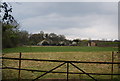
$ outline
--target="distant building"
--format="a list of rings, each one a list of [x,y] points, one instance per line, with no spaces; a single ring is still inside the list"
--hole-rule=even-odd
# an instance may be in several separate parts
[[[66,44],[66,42],[62,41],[60,41],[58,45],[61,46],[65,46]]]
[[[91,46],[96,46],[98,45],[94,42],[90,42],[92,41],[88,42],[88,44],[86,45]]]
[[[47,40],[42,40],[41,42],[37,43],[38,46],[42,46],[49,45],[51,43]]]
[[[70,46],[77,46],[77,42],[74,42],[74,40]]]

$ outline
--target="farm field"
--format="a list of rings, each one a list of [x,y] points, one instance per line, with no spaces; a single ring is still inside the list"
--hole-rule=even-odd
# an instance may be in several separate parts
[[[3,49],[3,53],[11,53],[26,52],[94,52],[109,51],[118,51],[118,48],[116,47],[117,48],[113,47],[89,47],[85,46],[87,47],[75,46],[25,46],[27,47],[23,47],[9,48]]]
[[[117,51],[117,48],[103,47],[81,47],[75,46],[70,47],[64,46],[66,47],[59,46],[61,47],[55,46],[49,46],[47,47],[22,47],[7,49],[3,50],[4,54],[3,57],[12,57],[19,58],[19,52],[22,52],[22,58],[39,59],[54,60],[58,60],[75,61],[84,61],[107,62],[111,62],[112,58],[111,57],[111,52],[113,51]],[[50,62],[26,61],[22,61],[22,65],[21,68],[28,69],[48,71],[52,69],[62,63]],[[105,65],[107,64],[79,64],[75,63],[75,65],[76,65],[86,72],[89,73],[111,73],[111,64]],[[18,77],[18,70],[3,69],[3,79],[17,79]],[[39,76],[45,72],[37,72],[25,71],[21,71],[21,78],[24,79],[33,79]],[[62,74],[54,73],[56,74],[50,73],[41,78],[42,79],[66,79],[66,74]],[[18,68],[18,61],[8,60],[3,60],[3,66],[12,67]],[[90,79],[88,76],[80,74],[69,74],[69,79]],[[109,75],[92,75],[94,78],[99,79],[109,79],[112,77]],[[66,72],[66,65],[63,65],[63,66],[55,70],[55,71],[59,71]],[[81,72],[77,70],[77,69],[70,65],[70,69],[69,67],[70,72]],[[117,65],[114,65],[114,73],[116,73],[118,72]],[[114,57],[116,62],[118,61],[117,59],[117,55],[116,53]],[[119,78],[117,77],[119,76],[114,76],[115,79]]]

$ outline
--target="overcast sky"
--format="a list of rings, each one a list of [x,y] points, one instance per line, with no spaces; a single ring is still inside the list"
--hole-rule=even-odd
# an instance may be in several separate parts
[[[46,33],[50,33],[52,32],[57,34],[61,34],[66,36],[66,38],[71,39],[79,38],[80,39],[90,39],[88,38],[95,39],[118,39],[118,3],[116,2],[25,2],[13,3],[12,1],[11,5],[13,6],[13,14],[17,21],[20,23],[21,27],[20,29],[25,30],[26,30],[30,33],[40,33],[38,32],[43,31]]]

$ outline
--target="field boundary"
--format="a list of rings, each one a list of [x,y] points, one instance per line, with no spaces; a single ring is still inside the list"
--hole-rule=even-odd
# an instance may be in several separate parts
[[[114,62],[114,57],[113,59],[114,53],[113,51],[112,54],[112,62],[94,62],[80,61],[71,61],[57,60],[50,60],[38,59],[34,59],[20,58],[22,57],[22,53],[20,52],[19,58],[14,58],[4,57],[0,57],[0,59],[16,60],[19,60],[19,67],[18,68],[10,67],[2,67],[2,69],[8,69],[19,70],[18,76],[18,80],[20,81],[21,77],[20,78],[21,74],[21,70],[29,71],[42,72],[46,72],[44,73],[38,77],[32,80],[33,81],[35,81],[40,78],[44,76],[49,73],[64,73],[68,75],[66,77],[67,81],[69,81],[69,74],[85,74],[91,78],[95,81],[99,81],[93,77],[91,76],[94,75],[111,75],[111,79],[113,79],[113,75],[120,75],[120,74],[113,74],[113,67],[114,69],[113,64],[120,64],[120,62]],[[22,60],[31,61],[39,61],[54,62],[60,62],[61,64],[48,71],[39,70],[25,69],[21,68],[21,62]],[[109,73],[88,73],[83,70],[74,64],[76,64],[77,63],[87,63],[91,64],[89,63],[96,64],[111,64],[112,65],[111,72],[112,73],[107,74]],[[62,66],[63,65],[65,65],[65,63],[67,67],[66,68],[66,72],[55,72],[54,70]],[[69,72],[69,65],[71,65],[78,69],[80,72],[81,73]]]

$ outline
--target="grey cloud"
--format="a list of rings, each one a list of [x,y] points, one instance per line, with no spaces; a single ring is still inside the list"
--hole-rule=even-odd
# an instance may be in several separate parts
[[[114,14],[117,8],[114,8],[114,6],[118,3],[108,2],[109,3],[101,2],[102,3],[96,2],[28,2],[24,3],[21,3],[21,5],[13,4],[14,7],[16,11],[15,13],[23,15],[20,17],[26,18],[32,16],[42,16],[54,13],[60,14],[64,16],[73,16],[77,15],[76,16],[89,14],[93,13],[100,14]],[[112,9],[113,8],[115,9]]]
[[[80,16],[68,17],[64,17],[60,15],[54,14],[50,14],[52,15],[44,16],[39,16],[27,19],[22,21],[22,23],[26,25],[31,25],[27,27],[31,27],[32,29],[32,26],[36,27],[40,29],[40,28],[44,27],[44,29],[52,29],[56,28],[61,29],[65,28],[64,29],[74,28],[78,27],[76,28],[82,28],[80,29],[84,28],[88,28],[94,25],[103,25],[108,24],[113,25],[113,26],[117,24],[116,22],[117,22],[114,17],[116,16],[112,15],[105,15],[91,14],[84,16]],[[30,22],[34,22],[34,24],[32,23],[28,23]]]
[[[43,2],[35,3],[37,2],[32,3],[28,2],[26,3],[21,3],[21,5],[16,4],[12,3],[14,8],[14,13],[13,13],[16,19],[17,18],[19,20],[22,25],[22,28],[32,33],[41,31],[42,30],[48,32],[53,32],[66,35],[67,36],[70,38],[81,37],[92,37],[97,38],[97,36],[101,38],[102,36],[106,38],[109,33],[111,36],[112,37],[108,36],[110,38],[116,38],[116,36],[115,35],[118,35],[115,32],[117,31],[117,3],[109,2],[100,2],[102,3],[94,2],[56,2]],[[100,35],[101,31],[103,33]],[[112,34],[114,33],[116,34],[114,35]],[[96,34],[92,33],[95,32]],[[77,32],[72,32],[75,31]],[[104,36],[105,34],[106,36]]]

